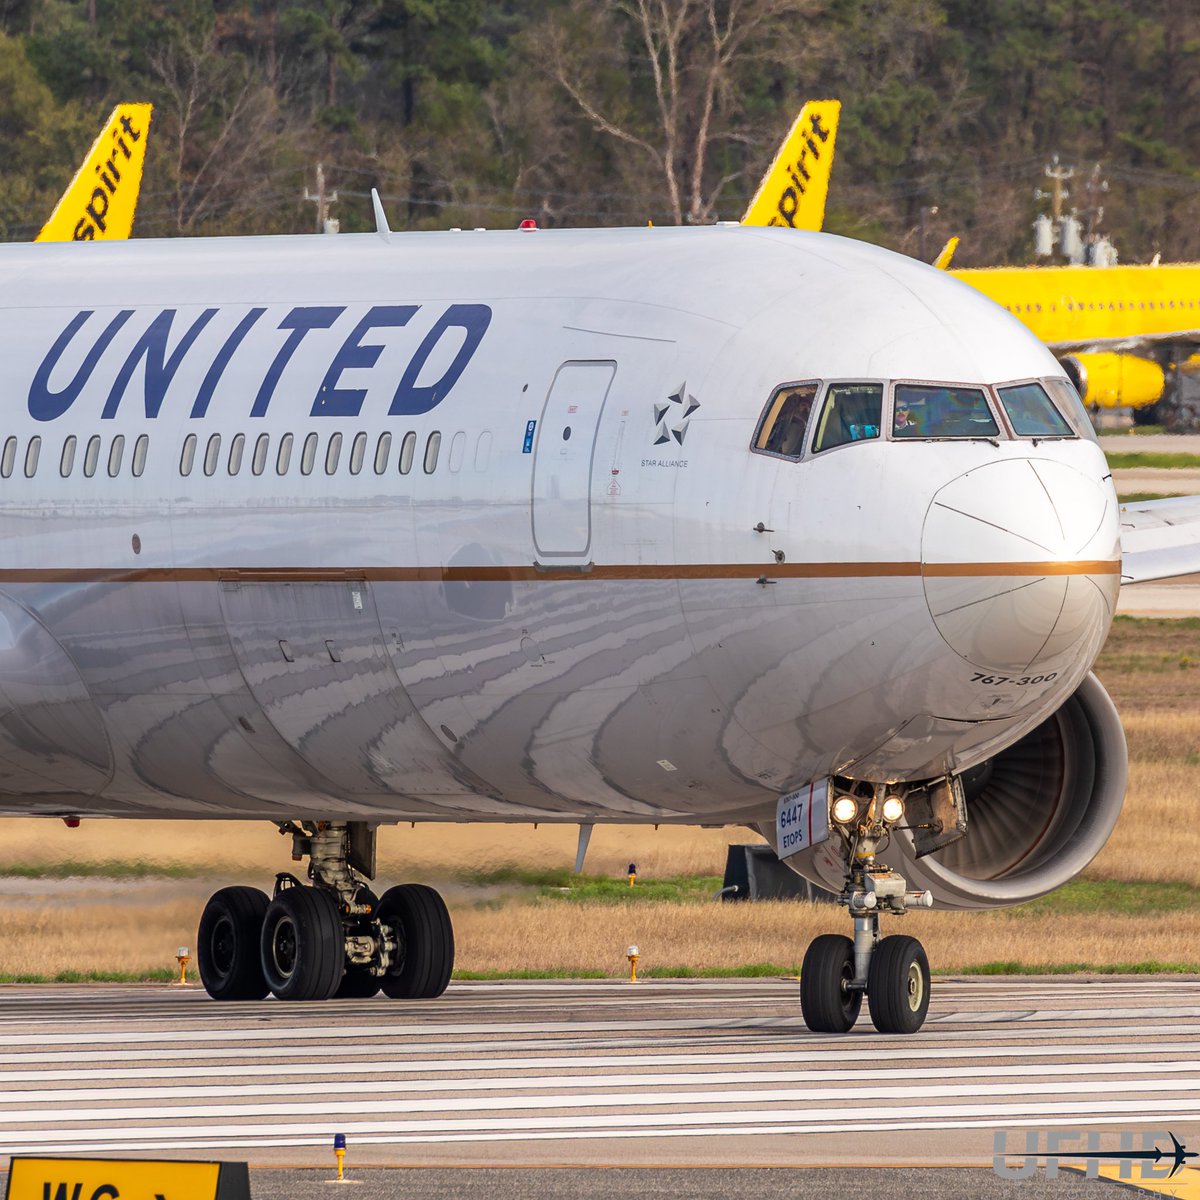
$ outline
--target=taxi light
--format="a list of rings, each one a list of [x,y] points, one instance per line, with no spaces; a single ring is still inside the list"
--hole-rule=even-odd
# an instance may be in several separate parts
[[[858,804],[855,798],[849,795],[841,795],[833,802],[832,813],[834,820],[840,824],[848,824],[854,821],[858,814]]]
[[[897,822],[903,818],[905,809],[903,799],[897,795],[891,795],[885,798],[882,808],[882,815],[884,820],[890,823]]]

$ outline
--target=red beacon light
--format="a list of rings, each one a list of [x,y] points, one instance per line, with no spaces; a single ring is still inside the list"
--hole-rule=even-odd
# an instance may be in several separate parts
[[[519,223],[518,230],[523,232],[538,231],[538,226],[536,220],[532,218],[525,218]]]

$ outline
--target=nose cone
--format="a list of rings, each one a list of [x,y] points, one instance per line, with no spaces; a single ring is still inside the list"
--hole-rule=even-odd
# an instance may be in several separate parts
[[[922,542],[922,568],[927,604],[942,638],[966,661],[986,672],[1023,676],[1063,671],[1081,662],[1090,663],[1106,636],[1120,584],[1119,518],[1112,486],[1059,462],[1043,459],[1019,459],[991,463],[958,477],[936,493],[925,521]]]

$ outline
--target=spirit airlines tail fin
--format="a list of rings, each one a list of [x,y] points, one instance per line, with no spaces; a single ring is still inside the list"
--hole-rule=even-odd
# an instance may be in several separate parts
[[[742,219],[742,225],[770,225],[817,231],[822,228],[841,102],[832,100],[806,102]]]
[[[36,240],[42,242],[81,240],[121,240],[129,237],[140,190],[152,104],[118,104],[92,146],[88,155]]]

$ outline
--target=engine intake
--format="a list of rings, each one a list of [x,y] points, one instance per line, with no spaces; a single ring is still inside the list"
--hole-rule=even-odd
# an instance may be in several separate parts
[[[1096,677],[1090,673],[1070,699],[1053,715],[1013,745],[962,776],[968,818],[966,835],[918,859],[912,834],[899,830],[882,857],[916,887],[932,889],[938,908],[992,908],[1037,898],[1079,875],[1107,842],[1121,811],[1126,789],[1128,756],[1123,729],[1113,702]]]

